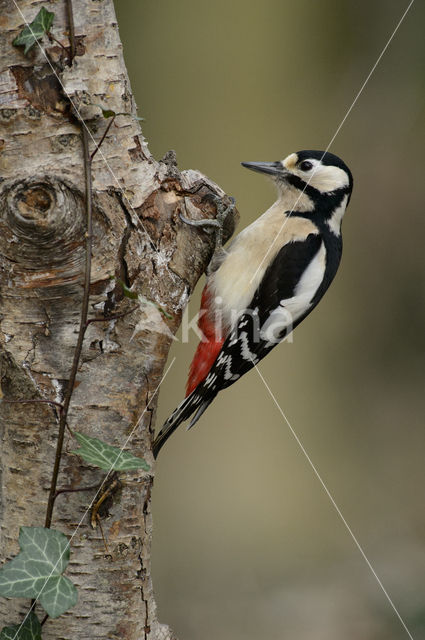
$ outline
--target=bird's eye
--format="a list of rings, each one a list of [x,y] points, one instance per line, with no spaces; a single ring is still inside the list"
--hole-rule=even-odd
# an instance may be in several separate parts
[[[303,171],[308,171],[312,169],[313,165],[310,161],[303,161],[299,164],[299,168]]]

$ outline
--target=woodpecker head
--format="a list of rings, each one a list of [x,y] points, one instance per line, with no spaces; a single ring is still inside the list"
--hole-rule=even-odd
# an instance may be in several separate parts
[[[284,192],[290,185],[304,193],[314,201],[328,197],[348,195],[348,201],[352,192],[353,180],[351,172],[345,163],[340,158],[333,154],[325,151],[304,150],[288,155],[283,161],[269,162],[242,162],[243,166],[251,170],[267,174],[273,178],[280,192]]]

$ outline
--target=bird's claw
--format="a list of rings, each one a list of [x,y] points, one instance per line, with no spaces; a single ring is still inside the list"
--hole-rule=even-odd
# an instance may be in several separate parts
[[[219,221],[215,219],[211,219],[193,220],[187,218],[180,212],[179,211],[179,216],[182,221],[187,224],[191,226],[200,227],[216,227],[220,226],[220,222]]]
[[[230,213],[234,210],[236,199],[232,196],[228,196],[228,200],[230,200],[230,204],[226,204],[221,196],[211,193],[204,196],[203,200],[212,202],[215,206],[217,211],[216,219],[220,224],[224,224],[223,223],[229,213]]]
[[[213,194],[204,195],[203,201],[208,200],[213,203],[216,208],[216,218],[212,219],[193,220],[187,219],[180,211],[179,216],[183,222],[192,226],[205,229],[206,232],[215,233],[215,246],[213,255],[208,265],[206,272],[208,276],[216,269],[222,255],[226,253],[223,247],[223,234],[224,224],[227,217],[235,208],[235,198],[229,196],[230,204],[225,204],[222,197]]]
[[[217,211],[216,218],[212,219],[192,220],[188,219],[180,212],[179,214],[180,218],[183,222],[192,226],[208,229],[209,226],[215,229],[215,253],[220,252],[223,246],[223,231],[224,223],[227,217],[235,208],[235,198],[229,195],[230,204],[225,204],[223,198],[214,194],[208,194],[202,199],[211,201],[215,206]]]

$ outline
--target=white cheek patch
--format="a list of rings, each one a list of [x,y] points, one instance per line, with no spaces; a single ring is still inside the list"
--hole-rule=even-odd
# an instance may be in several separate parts
[[[309,183],[312,186],[323,193],[346,187],[349,185],[349,179],[347,173],[339,167],[323,165],[321,164],[314,168]]]

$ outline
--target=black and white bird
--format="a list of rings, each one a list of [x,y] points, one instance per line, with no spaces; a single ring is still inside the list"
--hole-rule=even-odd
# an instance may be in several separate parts
[[[155,458],[167,439],[182,422],[193,416],[189,426],[193,426],[221,390],[231,385],[254,366],[275,346],[280,342],[309,314],[322,298],[336,274],[342,254],[341,222],[352,192],[353,183],[352,174],[344,162],[331,152],[303,150],[276,162],[242,162],[243,167],[269,175],[277,187],[278,199],[263,215],[237,235],[226,249],[214,258],[203,293],[198,327],[204,336],[199,344],[190,368],[186,397],[166,421],[152,445]]]

